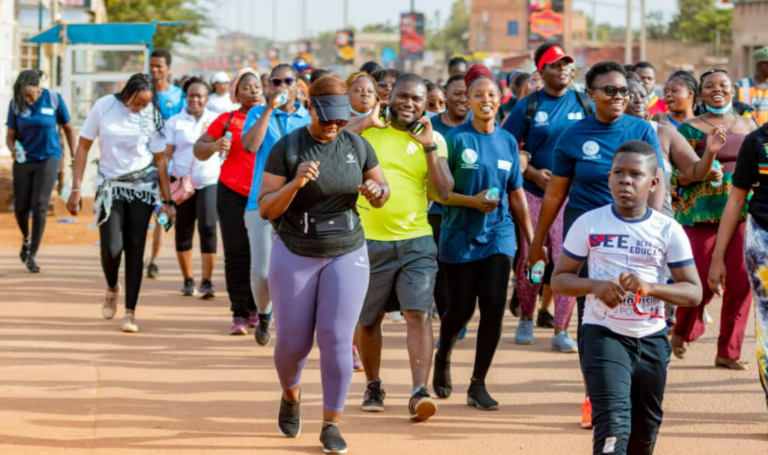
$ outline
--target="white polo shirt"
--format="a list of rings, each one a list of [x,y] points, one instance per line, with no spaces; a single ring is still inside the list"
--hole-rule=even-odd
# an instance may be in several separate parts
[[[212,155],[207,161],[198,160],[194,157],[193,146],[218,116],[218,114],[206,108],[198,121],[184,108],[180,113],[170,118],[166,124],[166,143],[175,147],[172,158],[171,174],[178,178],[189,175],[191,170],[191,181],[195,189],[200,189],[217,183],[219,177],[221,162],[217,154]]]
[[[216,93],[211,93],[206,108],[214,112],[219,114],[227,112],[230,112],[239,108],[238,104],[232,102],[228,93],[222,96],[217,95]]]

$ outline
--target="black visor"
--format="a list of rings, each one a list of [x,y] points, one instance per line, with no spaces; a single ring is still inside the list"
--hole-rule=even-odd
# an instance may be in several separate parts
[[[311,97],[309,104],[314,107],[318,117],[322,121],[342,120],[349,121],[350,117],[350,103],[348,95],[325,95],[323,96]]]

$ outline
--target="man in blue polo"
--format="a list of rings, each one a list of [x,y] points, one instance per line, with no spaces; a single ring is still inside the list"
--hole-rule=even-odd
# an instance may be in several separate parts
[[[274,232],[271,224],[260,216],[257,202],[263,173],[269,153],[274,145],[285,135],[310,123],[310,114],[296,99],[299,75],[292,65],[282,64],[275,67],[270,74],[268,94],[270,99],[266,105],[253,107],[247,115],[241,137],[244,149],[250,153],[256,153],[252,184],[246,211],[246,222],[251,252],[251,288],[258,312],[259,321],[255,335],[258,345],[266,346],[271,338],[271,301],[269,293],[267,279]],[[281,93],[287,95],[287,101],[281,104]]]

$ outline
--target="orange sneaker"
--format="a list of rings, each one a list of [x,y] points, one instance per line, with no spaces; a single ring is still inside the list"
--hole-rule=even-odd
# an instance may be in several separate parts
[[[592,406],[589,397],[587,397],[581,406],[581,427],[584,429],[592,429]]]

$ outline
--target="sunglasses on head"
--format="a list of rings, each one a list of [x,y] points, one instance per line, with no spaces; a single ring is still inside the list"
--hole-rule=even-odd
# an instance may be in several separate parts
[[[618,87],[613,85],[607,85],[605,86],[597,87],[593,90],[601,90],[609,97],[614,97],[617,93],[626,98],[630,95],[631,87],[627,86]]]
[[[290,77],[284,79],[274,78],[271,79],[271,82],[274,87],[280,87],[284,85],[289,86],[289,87],[293,85],[295,81],[295,79]]]

